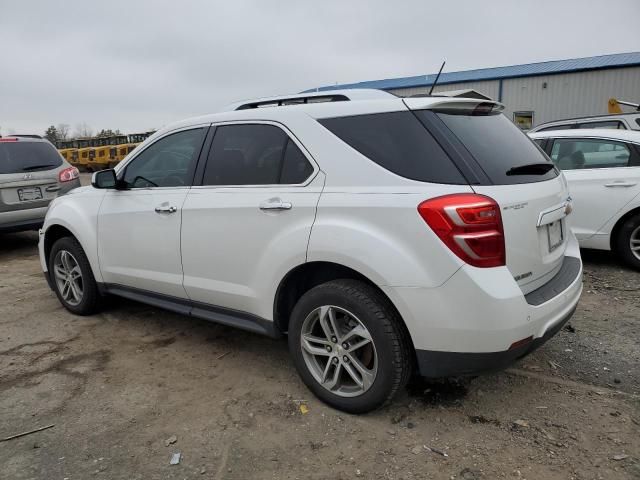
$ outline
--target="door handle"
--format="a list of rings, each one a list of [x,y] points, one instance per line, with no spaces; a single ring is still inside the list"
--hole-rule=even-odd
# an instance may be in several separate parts
[[[159,206],[155,208],[155,212],[158,213],[174,213],[177,211],[177,207],[173,206]]]
[[[637,185],[637,183],[627,182],[612,182],[614,183],[609,183],[605,184],[605,187],[632,187]]]
[[[288,210],[292,208],[292,204],[289,202],[284,202],[279,199],[271,199],[271,200],[260,203],[259,208],[262,210]]]

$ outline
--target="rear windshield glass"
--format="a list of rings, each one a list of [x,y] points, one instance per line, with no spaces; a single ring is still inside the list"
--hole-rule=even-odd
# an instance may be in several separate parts
[[[517,170],[517,167],[551,162],[548,157],[514,124],[502,114],[478,115],[461,114],[449,112],[436,114],[467,149],[494,184],[510,184],[536,182],[547,180],[556,177],[559,173],[554,169],[538,171],[533,174],[528,174],[526,169]],[[416,112],[420,116],[426,112]]]
[[[56,150],[51,144],[43,142],[30,142],[19,141],[15,142],[0,142],[0,174],[7,174],[48,170],[59,167],[62,163],[62,158]]]
[[[374,162],[393,173],[409,179],[426,182],[449,184],[466,184],[467,182],[445,152],[430,134],[411,112],[406,111],[333,118],[320,120],[321,124],[350,146]]]

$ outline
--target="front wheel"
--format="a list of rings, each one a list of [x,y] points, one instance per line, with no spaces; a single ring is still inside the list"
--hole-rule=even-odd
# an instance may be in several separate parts
[[[80,315],[90,315],[99,309],[100,295],[88,260],[82,248],[77,240],[71,237],[65,237],[58,240],[53,244],[49,257],[49,273],[55,293],[64,307],[72,313]]]
[[[405,385],[410,375],[412,366],[411,345],[406,331],[398,315],[385,298],[374,288],[362,282],[353,280],[336,280],[318,286],[305,293],[296,305],[292,313],[289,328],[289,347],[296,367],[303,381],[316,396],[333,407],[351,413],[363,413],[376,409],[391,399],[398,390]]]
[[[618,231],[615,241],[615,249],[617,253],[625,263],[634,268],[640,270],[640,214],[636,214],[625,220]]]

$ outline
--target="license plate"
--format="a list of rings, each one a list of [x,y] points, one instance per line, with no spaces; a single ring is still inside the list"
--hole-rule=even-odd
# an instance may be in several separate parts
[[[29,201],[41,199],[43,198],[41,189],[38,186],[33,188],[22,188],[17,190],[18,196],[20,201]]]
[[[547,225],[547,233],[549,245],[549,252],[551,252],[558,248],[563,242],[563,231],[562,220],[558,220],[554,222]]]

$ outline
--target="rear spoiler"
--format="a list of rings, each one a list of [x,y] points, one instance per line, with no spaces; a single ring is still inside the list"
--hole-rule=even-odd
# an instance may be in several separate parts
[[[472,98],[459,98],[431,97],[415,98],[404,98],[403,101],[409,110],[431,110],[444,113],[474,115],[488,115],[501,113],[504,109],[504,105],[498,102]]]

